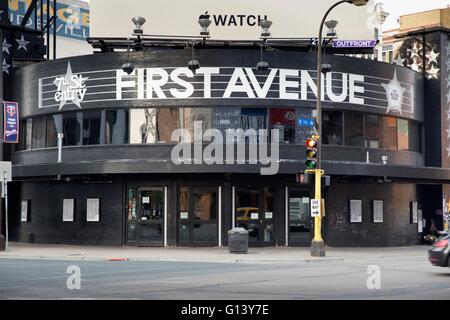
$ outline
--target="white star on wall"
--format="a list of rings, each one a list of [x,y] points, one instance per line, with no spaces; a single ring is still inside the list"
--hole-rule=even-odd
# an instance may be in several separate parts
[[[450,139],[450,128],[448,128],[447,130],[446,128],[447,135],[447,139]]]
[[[396,59],[395,64],[400,66],[404,66],[404,63],[406,59],[403,59],[401,56],[401,54],[399,54],[397,60]]]
[[[3,72],[7,73],[9,76],[9,68],[12,66],[9,64],[7,64],[5,59],[3,59],[3,63],[2,68],[3,66]]]
[[[447,152],[447,158],[450,158],[450,144],[449,147],[446,148]]]
[[[62,79],[60,91],[63,92],[67,92],[74,89],[73,87],[77,88],[82,87],[84,83],[88,78],[82,78],[81,75],[79,81],[77,81],[76,77],[74,80],[73,74],[70,63],[69,61],[68,64],[66,74]],[[69,100],[77,106],[77,107],[81,109],[81,102],[79,97],[78,94],[74,94],[73,99]],[[60,101],[59,111],[60,110],[61,110],[64,105],[68,102],[68,100],[64,99]],[[57,81],[56,79],[54,84],[58,86]]]
[[[396,71],[395,70],[393,80],[387,84],[382,84],[386,92],[387,102],[388,100],[387,114],[392,111],[400,113],[400,115],[402,115],[402,111],[403,97],[404,93],[407,89],[403,88],[398,80]]]
[[[435,67],[433,64],[429,70],[427,70],[427,75],[428,79],[438,79],[438,74],[440,70],[439,68],[435,68]]]
[[[8,54],[10,54],[9,49],[12,45],[7,42],[5,37],[2,44],[2,51]]]
[[[431,51],[426,54],[426,56],[428,60],[428,64],[433,63],[438,64],[437,57],[441,54],[439,53],[435,53],[433,48]]]
[[[420,64],[414,63],[410,64],[407,66],[410,67],[413,71],[420,72],[420,67],[422,67],[418,65]]]
[[[413,48],[411,49],[407,49],[408,53],[410,53],[410,57],[412,60],[415,56],[416,57],[420,58],[419,53],[422,48],[421,49],[420,44],[416,43],[415,43]]]
[[[27,46],[29,42],[25,40],[23,35],[22,33],[21,39],[16,39],[16,41],[18,44],[18,50],[23,49],[26,51],[27,51]]]
[[[450,106],[449,109],[446,113],[447,113],[447,121],[449,121],[450,119]]]

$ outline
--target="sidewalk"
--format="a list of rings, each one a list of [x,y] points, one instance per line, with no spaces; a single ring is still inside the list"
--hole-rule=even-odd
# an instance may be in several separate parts
[[[332,262],[355,261],[365,261],[385,259],[406,259],[420,256],[426,259],[428,247],[424,246],[381,248],[327,248],[326,257],[316,258],[310,256],[310,248],[282,247],[249,248],[248,254],[230,254],[227,247],[222,248],[214,247],[203,248],[181,247],[156,248],[146,247],[111,247],[64,245],[54,245],[10,243],[9,252],[0,252],[0,259],[37,259],[87,261],[123,260],[134,261],[179,261],[190,262],[265,263]]]

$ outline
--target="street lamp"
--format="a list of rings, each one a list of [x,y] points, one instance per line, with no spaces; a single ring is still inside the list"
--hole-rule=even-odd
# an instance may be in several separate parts
[[[324,173],[321,163],[322,155],[321,149],[322,141],[322,111],[321,104],[322,88],[321,84],[322,80],[322,65],[323,29],[328,16],[333,9],[344,3],[349,3],[358,6],[365,6],[370,0],[341,0],[332,5],[326,12],[321,22],[319,31],[317,57],[317,82],[316,80],[317,92],[316,117],[316,124],[317,134],[319,138],[317,164],[317,169],[313,170],[315,173],[315,199],[319,199],[321,202],[321,177]],[[314,238],[311,244],[311,255],[316,257],[325,256],[325,245],[321,233],[321,216],[316,216],[315,218]]]

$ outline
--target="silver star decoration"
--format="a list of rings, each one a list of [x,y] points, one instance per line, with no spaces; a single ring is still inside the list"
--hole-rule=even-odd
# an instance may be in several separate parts
[[[16,41],[18,44],[18,50],[23,49],[26,51],[27,51],[27,46],[29,42],[25,40],[23,35],[22,33],[21,39],[16,39]]]
[[[431,51],[426,54],[426,56],[428,60],[428,64],[433,63],[438,64],[437,59],[437,57],[441,54],[439,53],[435,53],[433,48]]]
[[[448,93],[447,93],[446,97],[447,95],[447,104],[450,104],[450,92]]]
[[[393,80],[387,84],[381,84],[385,88],[388,105],[387,110],[387,114],[392,111],[400,113],[402,115],[403,96],[406,89],[402,87],[398,80],[396,71],[395,70]]]
[[[8,54],[10,54],[9,49],[12,45],[7,42],[5,37],[2,44],[2,51]]]
[[[447,116],[447,121],[449,121],[450,119],[450,107],[449,110],[446,112]]]
[[[421,65],[420,67],[419,64],[415,63],[412,64],[409,64],[408,67],[410,67],[413,71],[420,72]]]
[[[447,158],[450,158],[450,144],[449,147],[446,148],[447,152]]]
[[[399,53],[397,60],[396,59],[395,64],[400,66],[404,66],[404,63],[406,59],[403,59]]]
[[[446,128],[447,135],[447,139],[450,139],[450,128],[448,128],[447,130]]]
[[[80,81],[76,81],[75,84],[73,78],[73,74],[70,63],[69,61],[68,64],[66,74],[63,78],[62,81],[60,90],[63,92],[71,90],[74,87],[78,88],[83,86],[83,85],[88,78],[80,78]],[[81,109],[81,102],[79,97],[78,94],[74,94],[74,99],[70,101],[75,104],[77,107]],[[68,101],[64,99],[60,101],[59,112],[62,108]],[[57,85],[57,80],[55,80],[54,84]]]
[[[435,67],[433,64],[429,70],[427,70],[427,75],[428,79],[438,79],[438,74],[440,70],[439,68],[435,68]]]
[[[408,49],[407,51],[411,54],[410,57],[412,59],[416,56],[420,58],[419,53],[421,49],[420,44],[416,43],[415,43],[412,49]]]
[[[9,75],[9,68],[12,66],[9,64],[7,64],[5,59],[3,59],[3,72],[4,72]]]

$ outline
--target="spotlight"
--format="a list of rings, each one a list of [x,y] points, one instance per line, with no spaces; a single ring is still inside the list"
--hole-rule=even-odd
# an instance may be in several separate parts
[[[122,70],[128,74],[129,75],[133,72],[135,68],[133,64],[131,63],[124,63],[122,66]]]
[[[191,71],[196,72],[194,71],[200,68],[200,66],[199,61],[197,60],[192,60],[188,61],[188,67]]]
[[[262,38],[266,38],[271,36],[269,29],[271,27],[272,23],[273,22],[265,19],[259,21],[258,24],[262,29],[261,36]]]
[[[332,65],[330,64],[322,64],[321,69],[322,73],[326,74],[330,72],[331,72],[332,68]]]
[[[133,32],[136,34],[143,34],[143,25],[145,24],[146,20],[145,18],[138,16],[137,16],[133,18],[132,19],[133,24],[134,22],[135,28]]]
[[[336,29],[337,24],[338,26],[338,21],[334,20],[330,20],[330,21],[325,22],[326,27],[329,29],[327,35],[329,37],[335,37],[337,36]]]
[[[348,0],[347,2],[352,4],[356,6],[363,6],[368,5],[366,4],[370,1],[368,0]]]
[[[210,18],[210,16],[207,11],[206,13],[200,16],[198,22],[201,28],[202,28],[200,34],[200,35],[205,36],[209,36],[209,32],[208,28],[212,22],[209,18]]]
[[[261,61],[257,63],[256,69],[259,71],[267,71],[269,68],[269,63],[265,61]]]

